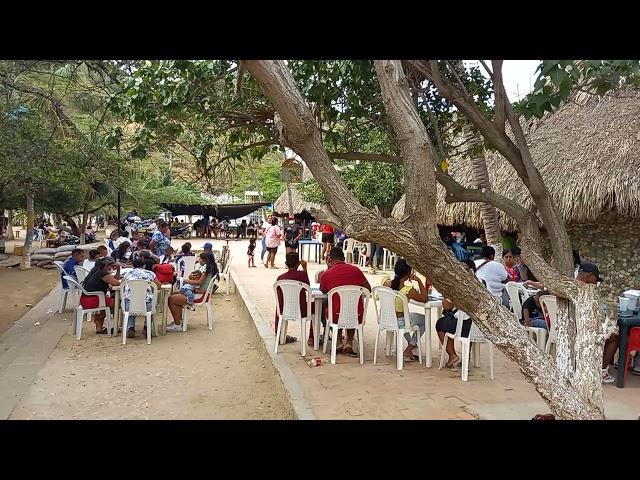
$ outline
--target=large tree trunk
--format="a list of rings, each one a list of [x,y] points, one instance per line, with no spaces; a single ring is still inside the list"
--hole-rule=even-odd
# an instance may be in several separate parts
[[[35,220],[34,203],[34,199],[32,195],[27,195],[27,215],[26,228],[27,230],[23,249],[23,253],[20,266],[20,270],[31,269],[31,252],[33,237],[33,232]]]
[[[292,196],[290,183],[289,176],[289,172],[287,168],[286,167],[283,171],[286,186],[288,201],[288,208],[289,218],[294,216],[293,215],[293,209]]]
[[[80,238],[80,245],[84,245],[85,244],[85,240],[87,225],[87,220],[89,215],[88,210],[89,212],[89,204],[88,199],[85,199],[85,202],[83,207],[83,211],[81,223]]]
[[[13,210],[9,209],[11,210],[7,210],[8,225],[6,226],[8,227],[7,232],[6,239],[9,240],[14,240],[15,238],[13,228]]]
[[[405,218],[400,222],[383,218],[361,205],[337,174],[322,144],[321,134],[284,61],[246,61],[247,68],[257,80],[278,111],[274,120],[282,144],[292,149],[305,160],[329,201],[315,214],[327,223],[344,226],[346,234],[359,240],[376,242],[404,256],[419,271],[427,275],[436,287],[459,308],[466,312],[495,345],[510,358],[533,385],[555,414],[562,418],[602,419],[601,385],[594,383],[593,369],[595,352],[600,352],[612,323],[606,316],[599,331],[586,332],[585,335],[597,333],[597,338],[585,338],[585,343],[592,345],[587,361],[591,362],[584,382],[577,386],[561,373],[549,356],[540,351],[513,317],[444,246],[437,235],[435,208],[436,200],[435,169],[424,167],[432,164],[430,140],[412,101],[400,61],[375,61],[386,110],[400,146],[405,168],[406,200]],[[558,274],[532,248],[531,265],[555,285],[560,293],[575,297],[586,288]],[[538,228],[530,214],[513,202],[501,199],[501,205],[517,218],[527,234],[524,243],[531,247],[537,240],[528,236]],[[483,192],[483,197],[497,202],[497,196]],[[587,397],[586,392],[595,392]]]
[[[469,149],[471,150],[471,163],[474,180],[477,188],[484,189],[490,191],[492,190],[486,162],[484,150],[482,142],[470,128],[466,126],[465,131],[465,136],[468,140]],[[488,245],[492,246],[495,250],[497,259],[502,258],[501,228],[500,230],[498,211],[493,205],[486,203],[481,203],[481,216]]]
[[[66,221],[73,235],[80,237],[81,232],[75,220],[71,216],[67,215],[63,215],[64,222],[65,221]]]

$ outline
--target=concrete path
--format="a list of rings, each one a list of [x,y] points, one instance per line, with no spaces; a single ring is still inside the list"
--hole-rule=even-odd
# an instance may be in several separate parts
[[[56,286],[48,295],[0,337],[0,419],[7,419],[27,391],[39,372],[46,362],[50,354],[62,337],[71,327],[72,311],[66,311],[61,314],[57,313],[59,286]]]
[[[395,357],[384,357],[382,339],[379,346],[377,366],[372,361],[375,336],[377,326],[372,302],[370,301],[365,328],[365,365],[360,365],[357,359],[338,354],[337,365],[330,365],[329,356],[309,349],[306,357],[321,356],[323,365],[310,369],[301,355],[299,343],[283,345],[277,356],[284,359],[302,389],[303,401],[307,402],[315,417],[321,419],[490,419],[505,418],[530,419],[535,413],[550,413],[533,388],[522,377],[518,369],[501,353],[496,350],[494,359],[495,381],[489,378],[488,348],[482,348],[480,368],[470,368],[468,382],[461,382],[460,371],[438,370],[439,354],[437,337],[433,329],[433,368],[428,368],[417,363],[406,363],[403,371],[395,370]],[[248,241],[229,242],[233,258],[232,266],[234,279],[250,312],[254,312],[254,321],[265,325],[259,329],[269,350],[273,352],[273,330],[275,307],[272,286],[278,275],[284,272],[284,247],[278,252],[276,263],[280,270],[265,269],[259,262],[260,244],[256,250],[256,268],[248,268],[246,253]],[[640,412],[640,378],[630,375],[626,389],[619,389],[612,385],[605,385],[605,397],[609,418],[637,419]],[[372,286],[381,284],[382,275],[366,275]],[[288,333],[300,338],[299,325],[290,324]],[[310,279],[322,267],[312,262],[309,266]],[[190,241],[195,247],[205,242],[199,239]],[[214,248],[220,248],[224,242],[213,240]],[[421,311],[411,305],[410,310]]]

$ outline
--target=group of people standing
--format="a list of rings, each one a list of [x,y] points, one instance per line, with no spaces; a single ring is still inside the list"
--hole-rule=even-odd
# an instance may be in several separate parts
[[[243,238],[251,237],[256,235],[256,226],[253,220],[248,221],[244,218],[238,226],[232,227],[230,219],[226,217],[221,220],[216,218],[212,218],[208,215],[203,215],[201,219],[197,220],[193,225],[196,235],[205,238],[231,238],[232,228],[236,228],[236,234],[235,238]]]

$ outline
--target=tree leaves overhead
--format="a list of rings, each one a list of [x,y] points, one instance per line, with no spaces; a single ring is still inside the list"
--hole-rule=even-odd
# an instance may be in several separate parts
[[[543,60],[538,69],[538,75],[533,92],[517,105],[517,109],[528,118],[534,116],[540,119],[545,113],[555,111],[576,92],[582,92],[597,95],[601,95],[626,85],[640,86],[640,61],[636,60]]]

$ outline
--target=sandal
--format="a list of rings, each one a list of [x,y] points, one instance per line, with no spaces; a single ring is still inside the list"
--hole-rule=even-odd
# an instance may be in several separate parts
[[[461,358],[457,355],[453,356],[455,357],[451,357],[456,360],[452,361],[451,360],[453,359],[449,359],[449,360],[445,366],[446,368],[455,369],[459,366],[462,362]]]
[[[107,331],[107,327],[102,326],[104,327],[101,330],[97,331],[96,330],[96,335],[103,334],[107,334],[108,330]]]
[[[293,336],[287,335],[286,338],[285,343],[290,344],[288,343],[293,343],[297,342],[297,338]]]
[[[349,346],[342,348],[342,353],[350,357],[358,357],[358,354]]]

